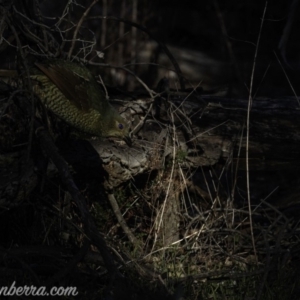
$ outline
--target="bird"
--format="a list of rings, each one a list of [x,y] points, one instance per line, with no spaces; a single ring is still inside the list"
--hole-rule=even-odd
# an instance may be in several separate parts
[[[131,140],[129,136],[129,126],[112,105],[108,102],[103,91],[89,70],[83,64],[59,59],[48,59],[48,60],[34,63],[34,67],[29,70],[34,92],[45,106],[49,110],[68,124],[81,132],[85,133],[92,136],[103,137],[115,137],[123,139],[129,145],[131,145]]]

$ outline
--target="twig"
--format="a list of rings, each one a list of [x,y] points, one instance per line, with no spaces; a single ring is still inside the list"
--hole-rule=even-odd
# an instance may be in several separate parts
[[[114,194],[110,193],[108,193],[108,198],[113,210],[116,217],[120,225],[130,241],[134,246],[140,249],[141,249],[139,241],[136,238],[133,234],[130,229],[127,225],[126,222],[123,217],[118,204],[114,196]]]
[[[252,241],[252,242],[256,263],[258,263],[258,260],[256,250],[254,235],[253,231],[252,212],[251,206],[250,187],[249,165],[249,145],[250,123],[250,114],[252,103],[252,94],[253,88],[254,74],[256,66],[256,61],[258,52],[258,48],[260,40],[263,25],[268,2],[266,0],[266,2],[263,14],[259,33],[256,46],[253,65],[252,69],[250,85],[249,92],[248,106],[247,113],[246,137],[246,170],[247,192],[248,206],[249,214],[249,218]]]
[[[79,30],[84,20],[88,14],[91,9],[99,0],[94,0],[91,4],[86,10],[83,14],[77,25],[73,35],[72,42],[70,49],[68,53],[68,59],[70,59],[72,55],[73,49],[74,51],[75,44]]]
[[[300,106],[300,102],[298,98],[297,94],[288,76],[280,60],[275,51],[274,52],[274,53],[280,65],[280,67],[281,67],[288,82],[292,90],[292,91],[294,94],[299,106]]]

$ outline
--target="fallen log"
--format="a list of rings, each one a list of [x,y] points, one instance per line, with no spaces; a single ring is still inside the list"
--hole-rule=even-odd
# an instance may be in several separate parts
[[[153,99],[146,97],[135,99],[114,101],[117,105],[125,118],[130,122],[133,133],[133,147],[118,142],[106,139],[87,139],[92,147],[88,146],[86,141],[70,139],[61,145],[61,150],[66,160],[73,164],[79,164],[88,167],[98,162],[107,173],[106,184],[107,188],[114,188],[140,174],[162,169],[168,161],[175,161],[183,168],[196,168],[221,164],[236,164],[241,171],[246,167],[246,120],[248,103],[248,99],[228,99],[219,97],[184,95],[177,96],[175,94],[166,98]],[[299,168],[300,124],[300,111],[297,99],[291,97],[282,99],[254,99],[251,106],[249,135],[249,166],[251,171],[278,170],[294,171]],[[13,155],[15,146],[11,144],[11,150],[4,149],[7,142],[6,136],[12,139],[14,132],[8,130],[16,130],[17,124],[20,120],[14,120],[15,116],[12,115],[18,106],[9,99],[11,103],[2,104],[2,129],[1,158],[2,163],[1,186],[2,191],[9,181],[13,181],[5,171],[15,161],[7,158]],[[26,151],[18,148],[18,155],[22,158],[22,151]],[[8,116],[12,125],[8,128],[7,121]],[[28,181],[28,167],[26,167],[26,181]],[[9,105],[14,106],[11,110]]]

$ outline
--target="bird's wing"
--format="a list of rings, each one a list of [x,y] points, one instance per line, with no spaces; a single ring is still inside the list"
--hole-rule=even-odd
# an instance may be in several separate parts
[[[55,84],[68,100],[72,103],[79,109],[86,112],[91,108],[91,104],[89,100],[88,90],[87,86],[89,83],[89,79],[79,75],[69,68],[67,68],[64,66],[60,66],[57,64],[47,64],[47,65],[40,63],[35,63],[36,66]]]

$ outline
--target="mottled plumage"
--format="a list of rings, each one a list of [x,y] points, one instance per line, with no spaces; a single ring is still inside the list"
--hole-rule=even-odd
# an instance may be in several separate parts
[[[56,60],[50,60],[45,63],[35,63],[36,69],[31,69],[31,77],[34,82],[34,91],[48,109],[70,125],[79,130],[88,134],[103,137],[117,137],[122,138],[129,144],[129,130],[125,121],[106,99],[102,90],[87,68],[80,64],[68,61]]]

